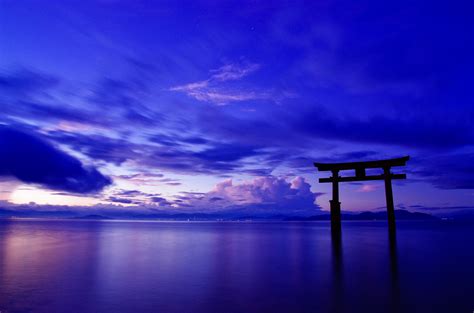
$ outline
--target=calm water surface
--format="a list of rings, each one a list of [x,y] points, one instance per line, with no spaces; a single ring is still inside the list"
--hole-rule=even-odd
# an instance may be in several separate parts
[[[398,222],[396,237],[390,237],[385,222],[347,222],[342,224],[342,238],[332,236],[328,222],[287,223],[189,222],[71,221],[51,220],[0,220],[0,309],[2,313],[25,312],[264,312],[474,312],[474,225],[449,222]]]

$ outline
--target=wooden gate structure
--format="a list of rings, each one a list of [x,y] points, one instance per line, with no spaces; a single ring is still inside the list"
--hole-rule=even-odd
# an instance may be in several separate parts
[[[330,200],[331,226],[333,228],[340,228],[341,218],[341,203],[339,200],[339,182],[371,181],[372,180],[384,180],[385,184],[385,189],[387,212],[389,227],[395,230],[395,217],[392,186],[392,179],[405,179],[407,174],[395,174],[391,173],[391,167],[404,166],[409,159],[409,155],[405,157],[374,161],[353,162],[341,163],[319,163],[315,162],[314,165],[319,171],[328,171],[332,172],[332,176],[327,178],[320,178],[319,183],[332,183],[332,200]],[[373,169],[376,168],[381,168],[384,172],[379,175],[366,175],[366,169]],[[345,170],[355,170],[355,176],[343,177],[339,176],[339,172]]]

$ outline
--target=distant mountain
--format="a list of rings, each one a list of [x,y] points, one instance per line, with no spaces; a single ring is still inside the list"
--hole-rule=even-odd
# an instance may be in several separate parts
[[[387,220],[387,211],[374,212],[370,212],[366,212],[354,213],[352,214],[346,213],[341,214],[341,220]],[[395,210],[395,216],[397,220],[437,220],[438,218],[432,215],[424,213],[416,212],[411,212],[404,210]],[[287,218],[284,220],[293,221],[313,221],[330,220],[330,214],[322,214],[304,218],[298,217]]]

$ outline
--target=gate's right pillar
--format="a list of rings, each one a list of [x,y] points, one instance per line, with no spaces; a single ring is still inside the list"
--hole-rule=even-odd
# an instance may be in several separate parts
[[[389,228],[393,230],[395,230],[395,215],[393,198],[392,183],[391,176],[390,167],[385,167],[384,170],[385,191],[386,199],[387,213]]]

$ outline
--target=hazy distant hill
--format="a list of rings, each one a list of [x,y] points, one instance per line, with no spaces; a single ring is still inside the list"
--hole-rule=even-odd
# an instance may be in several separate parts
[[[346,213],[341,214],[341,220],[387,220],[387,211],[381,211],[379,212],[363,212],[350,214]],[[417,212],[411,212],[404,210],[395,210],[395,215],[397,220],[435,220],[440,219],[430,214],[423,213]],[[304,218],[297,217],[284,219],[286,220],[295,221],[311,221],[330,220],[330,214],[322,214]]]

